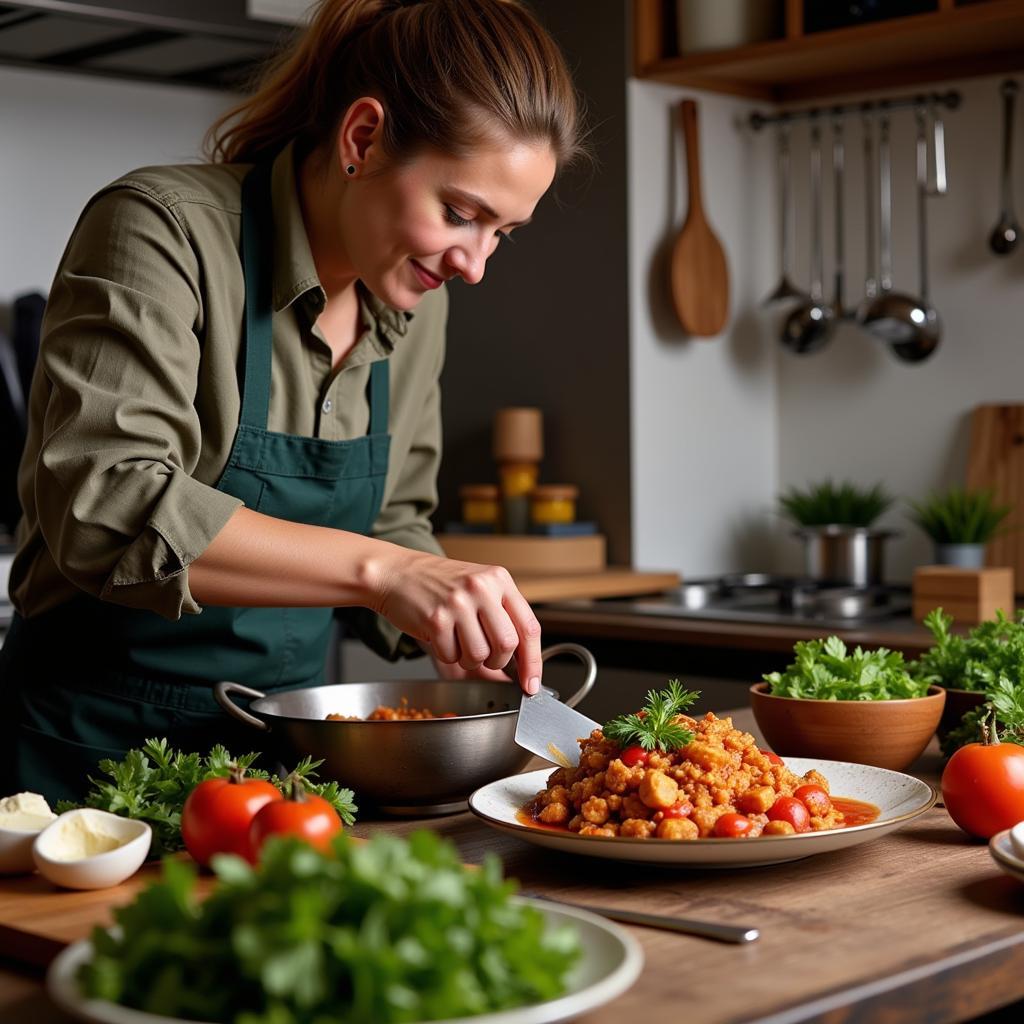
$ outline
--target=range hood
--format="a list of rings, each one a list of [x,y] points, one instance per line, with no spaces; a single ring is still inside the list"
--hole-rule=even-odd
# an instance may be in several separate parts
[[[177,83],[229,89],[243,88],[255,68],[283,44],[294,30],[277,18],[266,20],[249,16],[252,0],[25,0],[16,3],[0,2],[0,64],[104,75],[130,79]]]

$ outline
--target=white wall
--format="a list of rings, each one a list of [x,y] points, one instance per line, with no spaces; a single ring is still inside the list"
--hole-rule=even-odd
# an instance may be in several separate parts
[[[778,479],[776,351],[756,304],[770,290],[775,269],[776,236],[773,190],[768,187],[773,165],[770,140],[736,128],[752,104],[710,93],[697,96],[704,208],[726,251],[730,275],[730,322],[723,336],[711,340],[686,338],[676,320],[668,289],[669,257],[686,211],[686,173],[677,103],[688,93],[676,88],[634,80],[629,83],[629,217],[634,565],[675,569],[691,577],[734,569],[772,569],[774,520],[763,512]]]
[[[710,341],[682,340],[672,327],[663,250],[681,223],[685,200],[681,147],[670,148],[669,109],[685,92],[653,83],[630,81],[630,182],[634,467],[634,554],[637,564],[675,567],[690,577],[738,568],[800,570],[800,549],[773,512],[779,490],[832,476],[866,485],[881,481],[898,498],[922,498],[928,491],[964,481],[970,409],[980,403],[1024,401],[1024,249],[1003,260],[989,253],[986,239],[997,218],[1001,126],[997,77],[950,83],[965,96],[962,108],[946,115],[950,193],[929,201],[931,297],[945,323],[942,345],[927,362],[903,365],[855,327],[843,324],[828,349],[797,358],[777,342],[780,313],[757,308],[777,273],[777,181],[772,133],[751,136],[736,120],[750,105],[712,94],[698,94],[702,131],[705,205],[726,249],[733,281],[732,319],[724,337]],[[913,115],[893,114],[896,288],[917,292]],[[864,211],[860,122],[853,118],[847,128],[846,232],[847,296],[853,301],[861,294],[864,272]],[[887,577],[908,581],[915,565],[929,561],[930,545],[906,517],[902,500],[882,522],[902,532],[889,543]],[[806,128],[794,131],[796,277],[806,287],[809,263]],[[829,150],[825,153],[826,294],[831,294],[832,208]],[[1024,127],[1018,105],[1016,168],[1024,167]]]
[[[194,161],[198,159],[202,136],[209,124],[232,101],[230,94],[194,88],[119,81],[75,74],[0,67],[0,307],[8,305],[13,297],[28,290],[47,291],[67,239],[85,202],[97,189],[131,169],[148,164]]]

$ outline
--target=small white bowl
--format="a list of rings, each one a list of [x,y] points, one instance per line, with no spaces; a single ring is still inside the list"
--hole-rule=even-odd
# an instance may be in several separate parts
[[[48,825],[41,823],[38,827],[26,830],[0,827],[0,875],[24,874],[33,872],[35,868],[32,851],[33,844],[36,838]]]
[[[145,861],[152,841],[152,831],[147,823],[91,808],[80,808],[62,814],[37,836],[32,846],[32,854],[39,873],[58,886],[74,889],[98,889],[117,885],[135,873]],[[103,852],[70,860],[61,855],[60,847],[68,832],[84,826],[114,836],[120,845]]]
[[[1009,835],[1011,848],[1016,856],[1024,862],[1024,820],[1010,829]]]

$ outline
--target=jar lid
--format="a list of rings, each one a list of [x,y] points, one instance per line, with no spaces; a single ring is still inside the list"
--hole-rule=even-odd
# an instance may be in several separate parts
[[[578,486],[570,484],[546,484],[536,486],[531,492],[531,498],[535,500],[575,500],[579,494]]]
[[[481,484],[467,484],[460,486],[458,491],[460,499],[497,500],[499,496],[499,487],[495,484],[483,483]]]

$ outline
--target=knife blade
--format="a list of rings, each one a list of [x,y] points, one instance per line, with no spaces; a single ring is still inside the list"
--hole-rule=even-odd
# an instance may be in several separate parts
[[[579,761],[580,751],[578,740],[589,736],[600,724],[564,704],[553,690],[543,688],[533,696],[522,695],[515,735],[515,743],[542,758],[564,767],[575,767]]]

